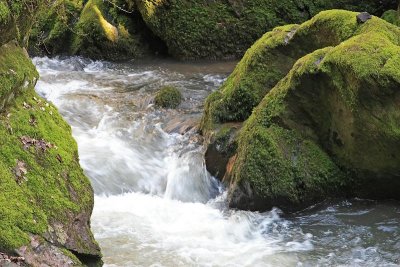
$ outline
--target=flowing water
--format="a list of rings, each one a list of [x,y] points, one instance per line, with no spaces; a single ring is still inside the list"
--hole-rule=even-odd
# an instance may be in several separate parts
[[[396,203],[386,203],[363,200],[339,200],[320,204],[300,213],[285,217],[278,209],[263,213],[230,210],[226,205],[224,189],[205,169],[201,139],[196,133],[196,126],[201,116],[203,101],[208,94],[219,87],[232,69],[234,63],[197,63],[155,62],[115,64],[72,57],[61,59],[35,58],[34,62],[42,76],[36,87],[38,93],[54,103],[72,127],[74,136],[78,143],[81,165],[92,182],[95,192],[95,205],[92,218],[92,228],[103,252],[106,266],[339,266],[400,266],[400,205]],[[163,85],[173,85],[181,90],[185,99],[178,110],[160,110],[153,106],[152,99],[156,91]]]

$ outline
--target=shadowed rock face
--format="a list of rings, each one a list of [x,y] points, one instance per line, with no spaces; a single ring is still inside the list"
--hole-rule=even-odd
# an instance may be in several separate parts
[[[347,0],[331,1],[321,0],[317,1],[303,0],[298,1],[246,0],[219,0],[215,1],[167,0],[137,0],[136,2],[143,19],[151,30],[165,42],[171,55],[178,58],[185,59],[210,58],[224,58],[241,57],[251,44],[268,31],[277,26],[292,23],[300,23],[310,18],[323,10],[338,8],[357,11],[367,11],[372,14],[379,15],[389,8],[396,6],[396,1],[389,0],[383,1],[366,0],[362,1]]]
[[[374,17],[360,24],[357,20],[358,13],[334,10],[321,13],[311,20],[301,25],[294,25],[278,28],[265,35],[252,47],[219,92],[220,98],[211,95],[206,106],[205,117],[213,113],[214,103],[223,106],[229,105],[229,94],[241,93],[251,89],[249,77],[258,81],[259,89],[258,94],[262,95],[262,84],[267,85],[264,89],[265,95],[246,122],[238,137],[238,148],[231,160],[224,179],[229,185],[230,206],[245,209],[264,210],[277,206],[287,211],[297,210],[331,196],[357,196],[371,198],[399,198],[400,160],[395,149],[400,145],[399,84],[400,80],[399,61],[399,28]],[[218,120],[210,119],[207,124],[203,123],[203,132],[210,135]],[[275,87],[269,87],[268,72],[277,72]],[[285,67],[276,66],[276,60],[284,58],[291,70],[284,74]]]
[[[32,266],[46,265],[51,266],[74,266],[91,263],[101,264],[101,255],[100,250],[90,230],[90,218],[93,207],[93,191],[89,181],[80,167],[76,143],[72,137],[70,127],[62,118],[55,107],[38,96],[33,89],[39,76],[25,49],[15,40],[0,45],[0,133],[1,137],[0,146],[0,251],[9,255],[20,256],[18,264]],[[22,29],[18,18],[14,18],[17,24],[4,25],[3,31],[14,32],[14,39],[26,39],[15,29]],[[32,5],[28,12],[34,12],[41,7]],[[33,24],[28,19],[24,24]],[[24,19],[34,18],[32,14]]]
[[[72,0],[64,0],[52,5],[40,14],[39,19],[34,27],[30,44],[30,52],[52,55],[63,54],[72,55],[81,55],[97,59],[122,60],[137,58],[152,55],[168,54],[178,59],[211,59],[240,58],[251,45],[266,32],[277,26],[292,23],[300,23],[310,18],[323,10],[337,8],[359,11],[367,11],[375,15],[380,15],[386,10],[396,7],[396,0],[386,0],[382,1],[366,0],[361,1],[349,0],[330,1],[326,0],[277,1],[271,0],[227,0],[208,1],[176,0],[172,1],[162,0],[157,1],[149,0],[115,0],[111,1],[93,0],[84,1]]]

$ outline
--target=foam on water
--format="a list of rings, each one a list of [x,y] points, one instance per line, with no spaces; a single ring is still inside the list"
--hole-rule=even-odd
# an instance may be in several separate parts
[[[283,220],[278,209],[263,213],[230,210],[226,203],[226,193],[219,183],[206,171],[203,158],[204,148],[195,139],[195,130],[183,134],[167,133],[163,130],[170,121],[180,118],[185,121],[200,119],[204,98],[224,81],[228,71],[221,73],[221,65],[212,66],[178,63],[142,64],[114,64],[73,57],[64,59],[34,58],[41,76],[36,88],[37,92],[55,104],[72,127],[74,136],[78,143],[81,165],[92,182],[95,192],[95,205],[92,218],[92,228],[103,252],[106,266],[395,266],[400,263],[400,212],[398,205],[386,204],[357,200],[323,204]],[[178,87],[184,95],[184,101],[178,110],[159,110],[154,108],[151,101],[157,88],[166,84]]]

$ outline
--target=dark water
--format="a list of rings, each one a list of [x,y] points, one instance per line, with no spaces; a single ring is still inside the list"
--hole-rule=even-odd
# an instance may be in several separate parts
[[[137,64],[114,64],[74,58],[59,59],[35,58],[35,62],[41,75],[41,79],[37,86],[37,91],[56,105],[73,128],[73,134],[78,143],[82,167],[90,178],[96,193],[92,223],[93,231],[102,248],[106,266],[306,266],[400,266],[400,204],[392,202],[382,203],[364,200],[338,200],[321,204],[290,217],[284,216],[276,209],[262,214],[228,209],[225,200],[225,194],[217,181],[205,171],[201,138],[196,133],[196,126],[200,118],[205,97],[220,86],[234,66],[234,62],[204,63],[151,62]],[[178,110],[162,110],[154,108],[152,100],[156,91],[163,85],[175,85],[183,94],[184,100]]]

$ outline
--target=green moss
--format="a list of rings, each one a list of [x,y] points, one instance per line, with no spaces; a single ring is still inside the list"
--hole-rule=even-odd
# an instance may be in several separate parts
[[[10,43],[0,47],[0,77],[1,81],[0,94],[0,111],[2,110],[11,96],[18,92],[22,89],[26,89],[33,86],[38,78],[38,74],[35,68],[33,68],[30,60],[21,48],[20,48],[14,43]]]
[[[213,128],[215,123],[220,123],[232,121],[244,121],[249,117],[254,107],[258,105],[268,91],[289,72],[296,60],[318,49],[337,45],[351,37],[372,31],[379,32],[394,41],[399,38],[397,30],[391,25],[375,17],[366,23],[358,24],[356,18],[357,13],[339,10],[323,11],[310,20],[300,25],[290,25],[277,28],[267,33],[248,50],[233,72],[219,90],[207,98],[204,115],[201,126],[203,133]]]
[[[0,23],[6,23],[10,18],[10,11],[8,7],[5,2],[0,2]]]
[[[122,59],[142,56],[147,47],[142,46],[140,40],[134,35],[133,28],[135,25],[129,18],[121,14],[118,14],[114,5],[110,8],[107,4],[100,0],[89,0],[81,12],[79,20],[75,27],[75,34],[71,48],[72,54],[79,54],[93,58]],[[108,20],[112,15],[116,16],[112,20]]]
[[[210,129],[215,122],[220,123],[230,121],[243,121],[250,115],[251,111],[263,97],[268,89],[273,87],[289,70],[295,60],[283,54],[280,50],[285,44],[288,37],[295,32],[298,27],[297,25],[289,25],[287,26],[279,27],[266,34],[251,47],[247,52],[228,79],[219,90],[208,97],[206,101],[205,112],[203,118],[201,127],[203,130]]]
[[[381,18],[388,22],[393,24],[397,26],[400,26],[400,19],[399,12],[396,10],[388,10],[383,14]]]
[[[7,84],[7,86],[2,88],[2,96],[8,95],[8,101],[0,116],[0,133],[2,137],[0,141],[0,197],[0,249],[11,251],[29,242],[28,233],[43,235],[48,229],[48,225],[55,222],[64,223],[69,221],[70,217],[85,212],[90,213],[93,205],[93,193],[89,181],[84,175],[79,163],[76,144],[71,135],[71,129],[58,113],[54,106],[37,96],[33,89],[34,82],[37,77],[37,73],[33,65],[26,56],[22,49],[10,44],[0,48],[0,75],[2,85]],[[45,141],[54,145],[44,150],[34,147],[25,147],[20,139],[24,136]],[[25,179],[16,173],[18,162],[22,162],[26,170]],[[81,248],[82,252],[86,250],[86,245]],[[23,90],[18,90],[18,88],[26,86]],[[8,84],[15,84],[10,88]],[[12,75],[8,76],[11,69]],[[8,91],[12,88],[12,94]]]
[[[331,195],[334,191],[336,194],[345,182],[344,175],[323,150],[312,141],[305,140],[295,131],[285,129],[273,124],[271,127],[265,128],[257,126],[251,128],[247,127],[240,137],[246,140],[246,146],[241,140],[238,157],[233,170],[236,189],[250,187],[252,191],[250,196],[238,196],[232,206],[250,209],[263,210],[278,206],[286,211],[296,210],[300,207],[304,207],[318,200],[323,196]],[[242,205],[246,203],[254,203],[250,205]],[[235,176],[240,174],[240,180]],[[263,201],[257,203],[257,199]],[[253,141],[248,142],[249,138]]]
[[[177,89],[173,87],[169,86],[167,86],[158,91],[155,97],[155,105],[160,107],[167,108],[174,108],[178,107],[182,100],[182,96],[181,92]]]
[[[348,30],[340,31],[339,35],[348,39],[333,46],[317,50],[297,60],[288,74],[266,95],[245,124],[239,138],[239,145],[232,175],[233,185],[230,189],[231,205],[244,208],[263,209],[278,205],[286,210],[293,210],[331,196],[346,194],[357,196],[382,198],[398,198],[398,194],[399,174],[400,158],[396,156],[396,150],[400,145],[400,115],[398,108],[400,73],[400,51],[399,28],[375,17],[362,25],[353,27],[353,23],[349,19]],[[343,14],[350,14],[355,18],[355,13],[332,11],[325,14],[324,26],[336,16],[338,21],[343,21]],[[300,26],[298,32],[303,28],[308,30],[311,22],[316,23],[317,18]],[[317,42],[323,41],[317,35],[313,40]],[[381,191],[373,190],[378,183]],[[342,27],[342,23],[336,22],[337,27]]]
[[[155,34],[165,41],[171,54],[176,57],[186,59],[211,58],[224,58],[241,57],[248,47],[266,32],[277,26],[292,23],[299,23],[311,18],[319,12],[326,9],[341,8],[352,10],[365,11],[380,15],[383,9],[395,6],[394,0],[383,3],[374,0],[360,1],[349,0],[333,1],[322,0],[282,1],[263,0],[245,1],[224,1],[220,0],[214,1],[176,0],[171,1],[161,0],[137,1],[143,19]]]
[[[229,159],[236,152],[237,146],[237,133],[239,128],[240,130],[240,125],[223,124],[221,128],[216,131],[215,135],[212,136],[212,144],[220,154],[224,155],[225,157]]]
[[[78,0],[58,0],[52,4],[50,8],[41,11],[31,33],[30,50],[32,54],[40,54],[42,50],[47,54],[59,54],[66,53],[71,45],[74,25],[76,22],[82,9],[82,1]]]

